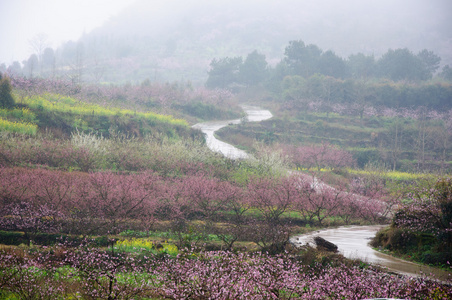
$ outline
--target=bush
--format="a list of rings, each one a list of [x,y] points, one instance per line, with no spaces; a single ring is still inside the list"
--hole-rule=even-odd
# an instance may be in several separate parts
[[[446,265],[449,263],[448,262],[452,261],[452,252],[442,252],[438,253],[429,251],[425,253],[424,253],[422,258],[421,258],[423,263],[427,264],[438,265]]]
[[[60,243],[65,243],[78,245],[83,243],[86,239],[84,237],[71,235],[61,234],[37,233],[30,236],[32,243],[35,244],[45,246],[51,246]],[[9,245],[13,245],[28,244],[29,242],[26,236],[23,232],[7,231],[0,231],[0,244]],[[99,237],[95,237],[90,239],[90,243],[94,246],[101,247],[105,247],[110,246],[111,242],[109,238],[105,236],[101,236]]]
[[[388,227],[380,230],[373,239],[371,243],[372,247],[382,247],[392,251],[397,251],[405,254],[408,249],[418,246],[418,237],[413,233],[407,230],[394,227]]]
[[[400,251],[404,252],[409,249],[417,246],[417,239],[415,234],[407,230],[399,229],[398,228],[388,232],[388,237],[389,237],[388,241],[387,248],[394,251]]]
[[[12,89],[10,81],[10,79],[0,73],[0,108],[13,108],[15,104],[14,97],[13,99],[12,93]]]
[[[356,161],[359,168],[363,168],[370,163],[381,161],[381,158],[378,150],[376,149],[361,149],[361,148],[353,152],[353,157]]]
[[[23,232],[16,232],[0,231],[0,244],[9,245],[13,245],[28,244],[28,241],[26,240]]]

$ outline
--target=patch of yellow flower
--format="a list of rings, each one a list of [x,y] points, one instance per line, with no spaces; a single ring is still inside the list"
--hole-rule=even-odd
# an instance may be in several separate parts
[[[409,181],[429,178],[434,176],[432,174],[418,173],[411,173],[396,171],[384,171],[374,172],[367,170],[363,170],[350,169],[346,170],[351,174],[362,175],[377,175],[380,177],[388,179],[404,181]]]
[[[6,120],[2,118],[0,118],[0,131],[6,131],[16,133],[26,134],[31,135],[35,135],[37,131],[37,125],[26,122],[15,122]]]
[[[127,239],[121,241],[117,241],[115,245],[119,248],[132,249],[138,249],[136,250],[143,249],[150,250],[154,248],[154,246],[153,242],[145,239],[140,239],[134,238],[129,240]]]
[[[25,122],[34,123],[36,120],[36,115],[27,108],[21,108],[5,109],[0,108],[0,117],[6,119],[9,117],[12,117],[21,121],[21,122]]]
[[[31,107],[37,109],[62,112],[81,115],[112,116],[116,115],[125,116],[130,116],[139,118],[143,118],[151,122],[159,122],[168,123],[173,125],[188,126],[188,124],[185,120],[179,119],[175,119],[174,117],[167,115],[163,115],[151,112],[138,112],[130,110],[111,107],[104,107],[96,104],[92,104],[74,99],[70,97],[59,95],[49,94],[45,94],[40,96],[26,97],[23,102]]]
[[[126,239],[115,242],[115,248],[121,250],[130,252],[134,252],[144,250],[158,252],[162,253],[163,252],[167,253],[171,255],[175,255],[178,253],[178,249],[176,245],[166,243],[166,242],[162,244],[158,247],[151,241],[147,239],[135,238],[130,239]]]

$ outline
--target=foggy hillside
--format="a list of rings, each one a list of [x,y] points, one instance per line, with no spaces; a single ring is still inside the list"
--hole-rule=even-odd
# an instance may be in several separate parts
[[[72,42],[63,45],[60,50],[63,62],[70,65],[75,52],[79,51],[87,70],[84,75],[86,80],[92,80],[94,76],[103,81],[112,82],[131,80],[136,81],[148,78],[159,81],[176,80],[190,80],[196,83],[203,83],[207,77],[210,62],[213,58],[239,56],[244,56],[256,49],[265,55],[270,65],[274,65],[283,58],[284,50],[290,40],[302,40],[308,44],[315,44],[325,51],[330,49],[343,58],[355,53],[374,54],[377,58],[391,48],[408,48],[415,52],[426,48],[435,52],[442,58],[442,65],[452,64],[452,38],[450,13],[452,9],[452,2],[441,0],[361,1],[357,0],[339,1],[328,0],[310,1],[285,0],[279,1],[239,1],[199,0],[189,1],[139,0],[100,27],[82,37],[79,46]]]

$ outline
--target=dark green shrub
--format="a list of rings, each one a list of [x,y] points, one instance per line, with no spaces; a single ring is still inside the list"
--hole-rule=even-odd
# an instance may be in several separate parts
[[[9,78],[5,76],[0,73],[0,108],[10,108],[14,107],[15,103],[15,101],[12,95],[12,89],[11,84]]]
[[[28,241],[27,241],[23,232],[14,232],[4,231],[0,231],[0,244],[9,245],[13,245],[28,244]]]
[[[429,251],[425,253],[424,253],[422,258],[422,262],[426,264],[439,265],[446,265],[449,263],[448,262],[452,261],[452,252],[435,252]]]
[[[417,247],[417,239],[415,234],[407,230],[397,228],[387,233],[389,234],[388,235],[388,241],[387,248],[394,251],[400,251],[404,252],[408,249],[415,247]]]
[[[46,246],[50,246],[59,243],[82,244],[85,240],[85,238],[81,236],[77,236],[61,234],[37,233],[30,236],[33,244],[41,245]],[[23,232],[4,231],[0,231],[0,244],[9,245],[13,245],[28,244],[29,242]],[[111,243],[111,239],[106,236],[101,236],[90,239],[90,242],[96,246],[101,247],[108,247]]]
[[[377,162],[381,161],[381,157],[378,150],[376,149],[362,149],[355,151],[353,151],[353,157],[356,161],[359,168],[363,168],[370,163]]]

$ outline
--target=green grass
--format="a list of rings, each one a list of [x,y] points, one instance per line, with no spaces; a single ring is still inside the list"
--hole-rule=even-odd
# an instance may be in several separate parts
[[[425,130],[428,134],[424,147],[420,148],[421,125],[418,121],[408,118],[397,118],[374,116],[355,116],[331,114],[327,117],[325,113],[286,111],[276,108],[272,111],[274,115],[272,119],[257,123],[249,123],[223,128],[216,133],[221,139],[234,145],[245,145],[244,139],[255,140],[267,144],[284,145],[289,144],[297,146],[302,145],[318,144],[325,142],[336,145],[352,153],[360,168],[364,168],[368,163],[376,163],[389,166],[399,171],[412,172],[419,170],[439,173],[450,172],[450,166],[447,162],[452,160],[450,143],[445,145],[434,141],[440,141],[445,134],[444,122],[435,120],[427,120]],[[390,174],[395,178],[412,178],[412,175],[398,174]],[[253,144],[246,144],[248,150],[253,151]],[[425,157],[425,161],[420,164],[419,157]],[[394,149],[395,140],[399,145]],[[444,152],[446,157],[441,157]],[[396,135],[396,125],[398,130]]]

